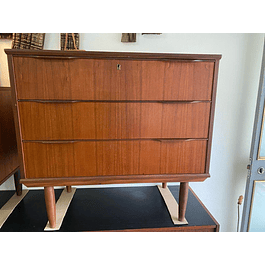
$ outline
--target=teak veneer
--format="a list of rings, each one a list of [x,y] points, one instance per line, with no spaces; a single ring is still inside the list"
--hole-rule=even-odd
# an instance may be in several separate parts
[[[209,171],[218,68],[221,55],[166,54],[152,53],[128,53],[106,52],[5,50],[8,56],[14,113],[21,171],[21,183],[30,186],[44,186],[50,225],[54,225],[54,212],[53,187],[59,185],[69,186],[74,185],[124,183],[153,183],[162,182],[165,188],[167,182],[180,182],[180,219],[184,219],[187,201],[188,181],[203,181],[210,176]]]
[[[20,175],[19,171],[19,167],[17,147],[15,129],[12,107],[11,98],[11,91],[10,87],[0,87],[0,185],[2,184],[10,177],[14,174],[14,178],[17,195],[21,195],[22,191],[22,186],[19,182]]]

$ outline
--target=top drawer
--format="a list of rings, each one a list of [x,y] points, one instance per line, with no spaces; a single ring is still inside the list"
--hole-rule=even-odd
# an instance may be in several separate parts
[[[60,58],[62,59],[46,58],[22,57],[14,57],[14,66],[17,95],[18,99],[88,100],[211,100],[213,77],[214,62],[204,61],[177,61],[171,60],[165,61],[153,60],[155,61],[133,60],[97,59]]]

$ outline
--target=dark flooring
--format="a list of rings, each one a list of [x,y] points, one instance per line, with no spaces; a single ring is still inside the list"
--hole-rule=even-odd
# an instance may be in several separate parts
[[[171,220],[170,216],[160,192],[156,186],[143,186],[141,187],[103,188],[90,188],[86,189],[82,188],[77,188],[61,227],[59,231],[64,232],[91,231],[135,229],[150,228],[175,227]],[[43,232],[47,222],[47,217],[43,190],[30,190],[26,196],[14,210],[0,230],[0,232]],[[186,218],[189,224],[185,226],[197,226],[216,225],[211,217],[189,189],[188,205],[187,206]],[[15,191],[0,191],[0,209],[12,196]],[[178,202],[179,186],[169,186],[169,188]],[[62,190],[56,189],[55,193],[56,201],[60,196]]]

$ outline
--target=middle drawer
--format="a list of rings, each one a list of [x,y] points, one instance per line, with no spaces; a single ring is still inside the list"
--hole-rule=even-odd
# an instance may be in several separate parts
[[[171,138],[208,138],[209,117],[211,104],[210,102],[192,102],[158,103],[140,102],[136,103],[126,102],[55,102],[31,102],[18,102],[22,140],[71,140],[110,139],[128,139]]]

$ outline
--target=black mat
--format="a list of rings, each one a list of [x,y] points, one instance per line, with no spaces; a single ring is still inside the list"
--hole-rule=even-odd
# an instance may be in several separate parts
[[[90,231],[111,230],[136,229],[149,228],[175,227],[172,222],[170,216],[160,192],[156,186],[149,186],[146,187],[99,188],[77,189],[75,194],[59,231],[64,232]],[[44,198],[44,190],[30,190],[26,196],[14,210],[0,230],[0,232],[43,232],[47,222],[47,217]],[[187,207],[186,218],[189,224],[185,226],[197,226],[216,225],[207,212],[198,201],[191,191],[189,191],[188,203]],[[0,191],[0,206],[1,208],[14,193],[14,191]],[[169,186],[169,188],[178,202],[179,186]],[[60,196],[62,190],[55,189],[55,193],[56,201]]]

